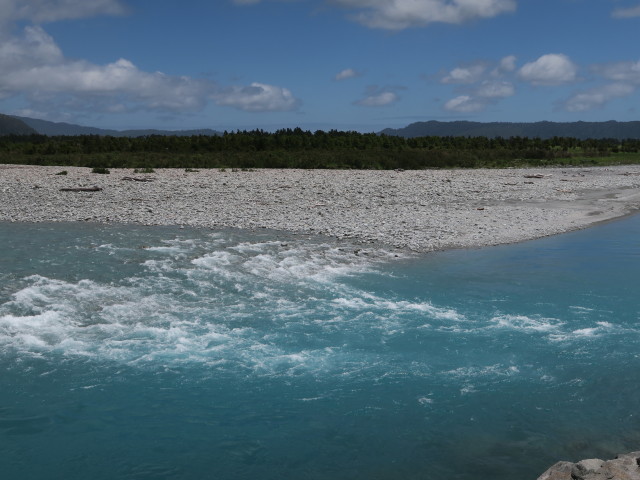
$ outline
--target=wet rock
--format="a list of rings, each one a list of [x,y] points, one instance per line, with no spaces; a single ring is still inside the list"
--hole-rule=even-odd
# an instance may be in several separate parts
[[[615,459],[606,461],[599,459],[587,459],[574,463],[563,461],[556,463],[541,475],[537,480],[640,480],[640,451],[619,455]]]
[[[574,465],[572,462],[561,461],[556,463],[540,476],[537,480],[571,480],[571,472]]]

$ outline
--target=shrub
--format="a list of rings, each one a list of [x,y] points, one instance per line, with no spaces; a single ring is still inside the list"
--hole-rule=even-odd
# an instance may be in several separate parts
[[[93,173],[100,174],[110,174],[110,172],[107,168],[99,167],[94,167],[91,172]]]

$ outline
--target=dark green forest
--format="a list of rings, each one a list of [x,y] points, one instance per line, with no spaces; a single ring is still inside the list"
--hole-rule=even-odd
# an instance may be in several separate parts
[[[73,166],[111,168],[304,168],[377,169],[474,168],[485,167],[493,168],[515,166],[605,165],[640,163],[640,139],[583,139],[556,137],[547,139],[519,137],[504,138],[435,136],[409,138],[371,133],[346,132],[333,130],[311,132],[297,128],[266,132],[261,130],[226,132],[220,135],[169,136],[151,135],[136,138],[92,135],[71,136],[9,135],[0,137],[0,163],[15,164]]]

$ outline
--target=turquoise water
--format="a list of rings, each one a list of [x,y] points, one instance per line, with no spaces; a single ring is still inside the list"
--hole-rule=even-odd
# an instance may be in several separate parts
[[[640,215],[582,231],[512,246],[409,256],[374,248],[362,250],[317,238],[252,233],[113,226],[0,224],[0,463],[3,479],[475,479],[533,479],[556,460],[604,456],[640,449],[640,303],[637,284],[640,271]]]

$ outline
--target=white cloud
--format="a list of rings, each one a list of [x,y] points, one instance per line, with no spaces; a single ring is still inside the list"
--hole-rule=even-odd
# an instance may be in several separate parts
[[[485,62],[477,62],[469,66],[455,68],[442,77],[441,83],[463,85],[456,89],[459,95],[445,103],[443,107],[445,110],[465,113],[478,112],[483,110],[489,106],[497,103],[502,99],[513,96],[515,92],[515,86],[509,81],[503,80],[507,74],[514,70],[516,57],[511,55],[501,59],[499,63],[490,70],[491,63]]]
[[[374,87],[366,97],[354,103],[357,105],[369,107],[378,107],[391,105],[399,100],[399,96],[394,92],[386,90],[380,90]]]
[[[159,72],[144,72],[127,59],[121,59],[105,65],[98,65],[85,61],[67,59],[53,39],[40,27],[25,27],[23,35],[0,43],[0,98],[22,95],[30,102],[29,108],[42,111],[72,111],[117,113],[126,111],[147,110],[178,112],[199,111],[212,97],[218,104],[231,106],[249,111],[277,111],[294,109],[299,103],[287,89],[256,83],[248,87],[236,86],[222,89],[210,81],[183,76],[172,76]]]
[[[335,75],[334,79],[338,81],[357,77],[361,76],[361,73],[351,68],[350,68],[343,70]]]
[[[640,5],[636,6],[627,8],[618,8],[613,10],[612,15],[613,18],[627,18],[640,17]]]
[[[629,84],[615,83],[578,93],[566,101],[563,106],[565,110],[572,112],[581,112],[603,107],[608,102],[616,98],[628,96],[635,91],[635,87]]]
[[[16,70],[27,69],[43,65],[57,64],[65,60],[62,52],[51,37],[41,27],[26,27],[22,37],[14,37],[0,43],[0,68],[6,74],[8,70]]]
[[[498,78],[510,73],[516,70],[516,63],[517,57],[514,55],[509,55],[501,59],[498,64],[491,72],[491,76],[494,78]]]
[[[497,99],[510,97],[515,94],[515,88],[510,82],[502,81],[484,81],[475,92],[477,96],[488,99]]]
[[[459,67],[455,68],[442,78],[441,82],[445,84],[467,84],[474,83],[480,80],[486,71],[486,66],[481,64],[478,64],[467,67]]]
[[[557,85],[576,81],[578,68],[565,54],[547,54],[542,56],[535,61],[526,64],[519,70],[518,75],[522,80],[529,82],[535,85]]]
[[[225,89],[215,93],[213,97],[218,105],[231,106],[245,111],[254,112],[277,111],[290,111],[295,110],[300,106],[300,101],[294,97],[290,90],[280,87],[255,82],[248,86],[236,86]]]
[[[452,99],[447,102],[444,106],[445,110],[463,113],[470,113],[477,112],[483,110],[487,106],[486,102],[470,96],[466,95],[462,95]]]
[[[27,20],[38,24],[68,19],[84,18],[99,15],[121,15],[126,13],[127,9],[121,1],[117,0],[0,0],[0,23],[21,20]]]
[[[503,99],[515,95],[515,88],[510,82],[502,81],[483,81],[478,87],[474,89],[467,95],[461,95],[454,98],[445,103],[444,108],[445,110],[463,113],[472,113],[481,111]]]
[[[205,104],[207,89],[211,87],[206,82],[185,77],[172,77],[159,72],[151,73],[141,71],[130,61],[123,59],[102,66],[83,61],[66,59],[52,38],[39,27],[26,27],[23,37],[11,39],[0,46],[0,94],[5,97],[23,93],[33,101],[40,102],[44,99],[51,101],[58,94],[82,97],[94,104],[101,98],[111,97],[131,103],[131,108],[139,108],[169,110],[197,110]]]
[[[601,65],[597,65],[592,68],[595,72],[610,80],[618,82],[627,82],[635,84],[640,84],[640,61],[632,61],[628,62],[620,62]]]
[[[501,59],[498,69],[499,71],[504,72],[510,72],[515,71],[516,67],[516,63],[517,57],[514,55],[510,55]]]
[[[436,22],[457,24],[472,20],[494,17],[501,14],[516,11],[516,0],[328,0],[332,3],[341,7],[359,10],[352,18],[367,27],[394,30],[400,30],[411,27],[419,27]]]

